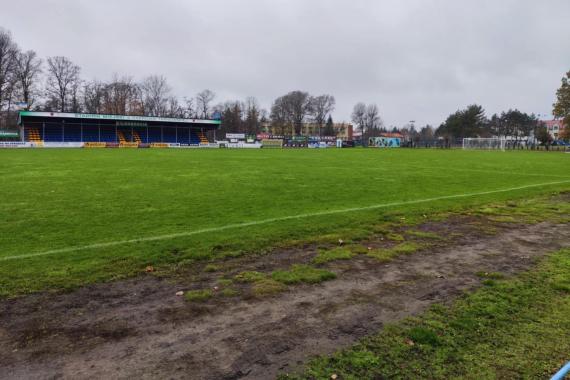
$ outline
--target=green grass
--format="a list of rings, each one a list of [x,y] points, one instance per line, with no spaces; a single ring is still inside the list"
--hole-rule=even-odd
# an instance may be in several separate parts
[[[471,207],[517,199],[527,199],[543,194],[570,189],[570,183],[462,198],[445,199],[422,203],[410,203],[377,209],[282,220],[265,224],[186,235],[177,234],[247,222],[334,210],[411,201],[465,193],[474,193],[570,179],[570,155],[554,153],[520,152],[486,152],[451,150],[383,150],[371,149],[313,150],[216,150],[131,149],[73,150],[58,149],[14,150],[2,149],[0,153],[0,191],[3,201],[0,213],[0,298],[39,291],[64,289],[141,274],[147,265],[154,265],[157,274],[167,275],[169,271],[199,261],[238,256],[280,245],[311,240],[333,243],[341,238],[345,241],[361,239],[374,230],[374,226],[406,217],[405,221],[442,211],[460,211]],[[103,243],[98,248],[64,251],[44,256],[7,260],[3,258]],[[172,238],[105,246],[105,243],[172,234]]]
[[[333,279],[337,276],[332,272],[322,269],[315,268],[307,265],[295,264],[288,270],[282,270],[274,271],[271,275],[272,279],[285,284],[312,283],[312,284],[322,282],[328,280]]]
[[[329,250],[320,250],[313,260],[313,263],[317,264],[321,264],[332,261],[340,260],[344,260],[351,259],[355,254],[346,248],[339,247]]]
[[[264,279],[268,276],[260,272],[254,271],[244,271],[246,272],[242,272],[235,276],[235,280],[239,282],[243,282],[246,283],[259,281]]]
[[[329,379],[333,373],[340,379],[413,379],[418,378],[441,379],[543,379],[548,378],[569,359],[570,345],[570,250],[564,250],[550,256],[534,270],[523,274],[513,279],[499,279],[497,275],[487,286],[458,300],[450,307],[436,305],[423,315],[385,328],[382,332],[332,356],[315,358],[300,378],[315,379]]]
[[[423,239],[440,240],[444,239],[444,238],[437,234],[432,232],[421,231],[415,230],[408,230],[410,231],[406,231],[406,234],[412,237]]]
[[[412,242],[403,242],[391,248],[381,248],[372,250],[367,253],[368,255],[377,259],[384,262],[389,261],[395,258],[400,255],[411,254],[424,247],[424,245]]]
[[[213,297],[213,294],[212,290],[208,289],[202,289],[200,290],[191,290],[184,293],[184,296],[187,301],[196,302],[203,302]]]
[[[252,287],[252,294],[256,296],[261,297],[277,294],[286,290],[287,286],[280,282],[274,280],[270,278],[266,278],[255,282]]]

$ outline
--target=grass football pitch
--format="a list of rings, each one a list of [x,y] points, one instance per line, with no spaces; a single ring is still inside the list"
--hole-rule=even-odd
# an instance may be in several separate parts
[[[429,217],[430,212],[461,209],[466,207],[570,189],[570,155],[561,153],[394,149],[258,150],[140,149],[62,149],[8,150],[0,150],[0,192],[3,201],[0,211],[0,298],[49,289],[61,289],[135,275],[151,264],[166,269],[205,260],[257,251],[294,241],[308,240],[323,236],[346,237],[366,231],[368,224],[391,215],[402,217]]]

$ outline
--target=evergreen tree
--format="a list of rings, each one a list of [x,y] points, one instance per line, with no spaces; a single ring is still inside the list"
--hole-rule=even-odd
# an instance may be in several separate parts
[[[329,115],[327,120],[325,126],[323,133],[324,136],[336,136],[336,132],[335,132],[333,120],[331,115]]]
[[[562,118],[566,127],[566,128],[570,128],[570,71],[568,71],[565,77],[562,78],[562,82],[561,87],[557,90],[556,95],[557,99],[553,106],[553,114],[555,117]]]

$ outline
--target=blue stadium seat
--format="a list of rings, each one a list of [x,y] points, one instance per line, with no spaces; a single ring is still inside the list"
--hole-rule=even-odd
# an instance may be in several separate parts
[[[190,134],[191,134],[190,139],[190,145],[199,145],[200,143],[200,139],[197,133],[197,131],[192,131],[191,129]]]
[[[95,126],[84,126],[83,129],[83,141],[86,142],[98,142],[99,140],[99,132],[97,127]]]
[[[151,143],[157,142],[161,142],[161,132],[160,128],[156,127],[149,127],[148,130],[148,142]]]
[[[64,141],[67,142],[80,142],[81,140],[81,126],[79,125],[66,125],[66,126],[64,130]]]
[[[178,143],[183,144],[189,144],[190,138],[189,129],[185,128],[179,128],[178,131]]]
[[[49,142],[62,142],[63,140],[63,127],[59,124],[46,124],[44,128],[43,128],[45,133],[44,136],[44,141]]]
[[[164,129],[163,127],[163,141],[161,142],[170,143],[175,143],[177,142],[176,135],[176,129],[174,128],[169,128],[165,127]]]
[[[118,142],[117,137],[115,131],[115,127],[113,126],[101,126],[101,142]]]

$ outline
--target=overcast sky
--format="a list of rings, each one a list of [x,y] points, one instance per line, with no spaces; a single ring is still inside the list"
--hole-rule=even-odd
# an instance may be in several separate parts
[[[269,108],[273,99],[289,91],[299,89],[315,94],[329,93],[336,97],[337,106],[333,116],[336,121],[349,120],[353,105],[359,101],[378,104],[385,124],[400,126],[413,119],[418,124],[439,125],[449,113],[472,103],[482,104],[489,115],[512,107],[527,112],[549,114],[561,78],[570,68],[570,0],[184,0],[37,0],[15,1],[1,0],[0,26],[9,29],[22,49],[35,49],[41,56],[64,55],[80,65],[84,79],[108,80],[114,73],[133,75],[137,80],[149,74],[164,74],[178,96],[190,96],[207,87],[217,94],[217,101],[257,97],[263,107]]]

